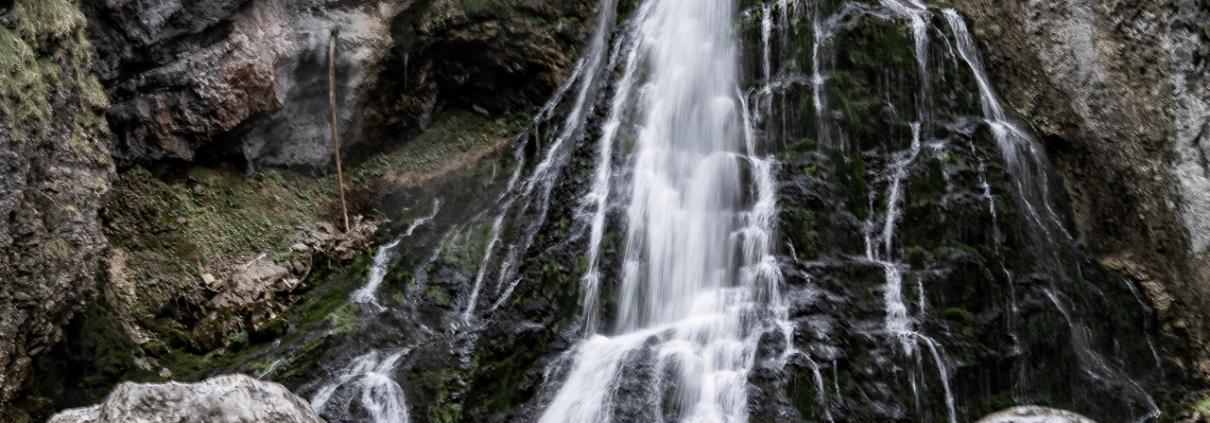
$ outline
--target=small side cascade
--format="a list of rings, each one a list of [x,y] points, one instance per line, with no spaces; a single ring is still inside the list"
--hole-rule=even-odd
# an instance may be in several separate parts
[[[1008,165],[1009,172],[1014,179],[1021,201],[1038,227],[1046,236],[1042,244],[1043,256],[1049,260],[1056,260],[1059,254],[1067,253],[1075,241],[1066,230],[1051,204],[1046,173],[1046,159],[1035,146],[1036,141],[1007,117],[991,86],[965,23],[954,9],[946,9],[944,13],[957,41],[958,51],[973,72],[979,87],[984,116]],[[1084,370],[1093,378],[1105,380],[1135,394],[1150,409],[1149,413],[1141,417],[1139,422],[1160,416],[1160,410],[1152,397],[1133,380],[1107,364],[1089,340],[1090,331],[1067,309],[1052,280],[1050,288],[1044,288],[1045,293],[1065,318],[1071,331],[1073,344]],[[1059,245],[1054,239],[1050,227],[1057,228],[1068,245]],[[1039,214],[1039,209],[1045,210],[1046,216]]]
[[[377,351],[372,351],[354,359],[335,380],[319,389],[310,402],[316,413],[325,416],[348,416],[352,405],[356,403],[368,410],[372,423],[409,423],[409,418],[403,389],[394,379],[392,375],[399,360],[407,351],[400,351],[384,357]]]
[[[369,277],[366,284],[361,288],[353,292],[349,297],[353,302],[370,304],[380,311],[385,308],[378,304],[376,296],[378,288],[381,284],[387,273],[387,267],[392,257],[392,250],[401,242],[397,239],[390,243],[380,246],[374,257],[369,273]]]
[[[351,294],[350,300],[357,303],[368,303],[372,305],[379,311],[386,309],[378,303],[376,295],[379,287],[387,274],[387,267],[394,256],[394,250],[403,238],[410,237],[416,228],[429,222],[435,217],[440,208],[442,200],[438,199],[434,201],[432,214],[414,220],[405,231],[403,236],[387,244],[380,246],[373,260],[366,285]]]
[[[594,334],[598,331],[597,312],[599,305],[599,297],[601,273],[598,267],[601,253],[601,244],[605,234],[605,222],[609,209],[607,202],[609,200],[613,176],[613,150],[616,139],[624,123],[629,120],[631,112],[628,107],[631,103],[638,77],[640,54],[637,41],[629,41],[628,37],[622,36],[619,43],[627,48],[616,48],[618,52],[625,51],[624,73],[616,88],[609,112],[608,119],[603,126],[601,138],[598,142],[596,163],[593,173],[592,187],[590,193],[585,197],[581,212],[577,214],[577,220],[588,220],[590,231],[587,269],[580,281],[582,295],[586,334]],[[637,20],[642,20],[650,8],[645,4],[637,13]]]

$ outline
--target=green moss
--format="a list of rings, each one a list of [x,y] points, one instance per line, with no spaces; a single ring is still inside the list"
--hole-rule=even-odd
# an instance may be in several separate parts
[[[817,142],[809,138],[805,138],[796,142],[790,146],[789,150],[794,152],[803,153],[809,152],[817,150],[819,146]]]
[[[425,295],[445,306],[449,306],[452,299],[450,293],[446,288],[436,285],[428,285],[425,289]]]
[[[94,110],[105,110],[109,105],[109,101],[102,85],[99,80],[95,75],[90,74],[81,78],[79,82],[80,92],[80,97],[87,106]]]
[[[287,385],[295,385],[309,380],[314,377],[315,372],[320,365],[322,357],[329,347],[328,338],[324,337],[315,340],[309,343],[294,353],[290,360],[285,372],[278,379],[279,382]]]
[[[233,351],[238,351],[246,347],[249,343],[249,334],[246,330],[244,331],[240,331],[231,335],[231,343],[229,349]]]
[[[0,111],[14,120],[14,132],[18,123],[33,121],[43,121],[50,113],[47,101],[47,88],[43,80],[42,70],[37,61],[33,48],[5,26],[0,25]],[[24,136],[13,134],[13,139],[24,139]]]
[[[881,145],[888,149],[896,149],[898,137],[888,139],[887,134],[898,132],[899,123],[916,117],[916,97],[921,79],[913,47],[914,42],[903,25],[873,17],[863,17],[831,38],[825,46],[836,51],[837,61],[835,69],[828,71],[825,86],[828,101],[826,107],[839,113],[838,125],[859,148],[866,149]]]
[[[826,253],[828,249],[820,232],[826,230],[821,216],[814,211],[800,206],[792,206],[784,202],[778,205],[781,211],[780,215],[791,242],[800,258],[813,258],[822,253]]]
[[[61,260],[65,260],[69,258],[75,253],[70,242],[61,238],[51,238],[45,241],[44,246],[46,253]]]
[[[942,315],[947,319],[962,324],[968,324],[974,320],[974,316],[968,311],[959,307],[952,307],[943,311]]]
[[[333,327],[331,334],[335,335],[353,330],[356,326],[358,322],[358,313],[360,309],[356,303],[348,302],[334,311],[330,316]]]
[[[33,39],[46,38],[55,39],[63,37],[84,26],[85,18],[83,14],[71,0],[14,0],[11,14],[17,18],[17,32],[27,39]]]
[[[630,15],[638,8],[641,0],[618,0],[617,5],[617,13],[615,19],[615,25],[619,25],[631,16]]]
[[[461,421],[462,417],[463,405],[460,403],[452,402],[450,403],[445,403],[435,408],[431,414],[434,421],[444,423],[452,423]]]
[[[350,290],[344,286],[330,286],[317,299],[309,298],[304,300],[306,304],[303,311],[296,317],[295,325],[304,329],[309,328],[315,324],[334,315],[338,308],[348,303],[348,297]]]

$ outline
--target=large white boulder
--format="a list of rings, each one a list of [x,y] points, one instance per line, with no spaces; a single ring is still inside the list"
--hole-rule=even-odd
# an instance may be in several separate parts
[[[190,384],[173,382],[158,384],[143,384],[128,382],[119,385],[102,404],[89,407],[66,410],[52,416],[48,423],[238,423],[320,423],[324,422],[312,409],[308,402],[277,383],[260,381],[245,375],[233,374],[215,377],[202,382]]]
[[[1095,421],[1076,413],[1068,411],[1039,406],[1018,406],[988,415],[975,423],[1096,423]]]

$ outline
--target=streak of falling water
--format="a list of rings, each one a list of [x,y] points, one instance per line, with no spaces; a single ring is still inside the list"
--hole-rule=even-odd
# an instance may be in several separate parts
[[[660,368],[672,370],[660,382],[675,385],[677,397],[668,404],[684,421],[733,422],[747,421],[746,374],[753,364],[756,341],[764,327],[755,327],[769,302],[778,297],[776,265],[768,251],[775,205],[768,161],[743,152],[741,110],[732,88],[737,79],[738,49],[730,29],[736,12],[729,0],[651,0],[633,28],[639,59],[649,78],[638,92],[636,109],[643,113],[635,146],[629,205],[626,212],[627,228],[616,336],[594,336],[577,346],[571,371],[539,421],[546,422],[613,422],[614,383],[626,358],[643,345],[654,347]],[[746,211],[741,162],[750,162],[756,202]]]
[[[401,240],[397,239],[394,241],[380,247],[375,255],[369,274],[369,278],[366,285],[351,294],[350,298],[352,302],[361,303],[369,303],[377,307],[380,311],[384,308],[378,304],[375,296],[378,288],[386,275],[389,262],[392,257],[391,253],[394,248]]]
[[[351,301],[359,303],[369,303],[373,305],[380,311],[384,309],[377,301],[376,295],[378,289],[386,275],[389,262],[393,257],[392,252],[403,238],[410,237],[416,228],[430,221],[436,216],[441,204],[441,199],[434,200],[432,214],[417,219],[409,226],[402,237],[390,243],[380,247],[374,258],[366,285],[351,294]]]
[[[948,370],[941,356],[938,352],[938,349],[934,340],[925,336],[921,335],[919,337],[923,340],[932,353],[935,363],[939,370],[944,389],[949,416],[949,423],[956,423],[956,415],[954,398],[949,383]]]
[[[971,36],[961,16],[954,9],[945,9],[944,14],[954,33],[959,54],[972,70],[979,88],[982,108],[985,120],[990,126],[998,148],[1005,159],[1009,172],[1014,178],[1027,209],[1044,231],[1049,232],[1046,225],[1038,214],[1035,203],[1040,202],[1048,213],[1050,219],[1067,238],[1071,238],[1050,206],[1047,177],[1045,171],[1045,159],[1035,146],[1032,137],[1007,118],[1000,102],[992,88]]]
[[[1156,344],[1151,326],[1150,316],[1154,313],[1154,309],[1149,306],[1142,295],[1134,285],[1128,280],[1123,278],[1123,282],[1129,289],[1144,311],[1144,333],[1146,333],[1149,346],[1155,360],[1157,369],[1162,369],[1162,361],[1155,344]]]
[[[1065,236],[1069,243],[1075,243],[1050,205],[1045,169],[1045,159],[1033,144],[1033,139],[1007,118],[1001,105],[990,85],[985,71],[974,46],[974,42],[961,16],[954,9],[945,9],[944,14],[954,33],[959,53],[971,68],[980,90],[981,101],[985,119],[990,126],[999,148],[1007,163],[1010,174],[1015,180],[1022,201],[1031,217],[1046,235],[1046,242],[1050,245],[1049,253],[1042,256],[1047,260],[1057,260],[1058,251],[1048,228],[1034,203],[1040,203],[1046,212],[1050,222]],[[1160,412],[1152,397],[1134,381],[1108,365],[1105,361],[1091,346],[1089,329],[1073,316],[1053,288],[1042,288],[1067,321],[1071,329],[1072,342],[1084,370],[1091,378],[1106,381],[1124,391],[1133,391],[1145,402],[1150,411],[1138,421],[1144,421],[1159,416]]]
[[[928,76],[928,31],[927,18],[931,16],[926,6],[917,0],[906,0],[906,2],[899,0],[883,0],[881,4],[907,20],[912,30],[914,42],[914,50],[918,63],[921,87],[921,94],[917,101],[920,121],[927,123],[931,119],[930,80]]]
[[[888,189],[887,210],[881,238],[884,243],[886,261],[878,261],[884,269],[886,280],[884,299],[886,310],[886,329],[889,334],[898,339],[909,356],[913,354],[915,339],[902,294],[902,272],[898,263],[891,262],[894,230],[896,221],[899,216],[899,205],[902,195],[901,180],[907,176],[907,168],[920,152],[920,122],[911,124],[913,136],[911,149],[892,164],[890,175],[891,183]],[[867,234],[867,254],[869,259],[874,259],[873,250]]]
[[[1053,290],[1046,288],[1042,289],[1061,313],[1067,322],[1070,329],[1075,351],[1084,371],[1094,378],[1117,384],[1122,388],[1131,390],[1146,402],[1146,406],[1150,409],[1148,414],[1141,417],[1138,421],[1141,422],[1156,418],[1160,415],[1161,411],[1149,394],[1135,382],[1109,366],[1104,359],[1091,348],[1091,331],[1072,316],[1067,306]]]
[[[827,130],[824,125],[823,103],[826,99],[823,92],[825,81],[821,71],[821,62],[820,49],[826,38],[821,25],[822,15],[820,8],[819,1],[811,1],[812,17],[811,16],[813,38],[812,49],[812,75],[811,79],[812,89],[812,98],[818,130],[817,137],[820,142],[830,146]]]
[[[406,351],[397,352],[379,360],[380,352],[372,351],[353,360],[342,372],[336,380],[322,387],[310,401],[313,409],[317,414],[331,414],[342,413],[346,416],[350,414],[353,403],[358,400],[361,406],[370,413],[371,421],[375,423],[408,423],[409,419],[403,389],[392,378],[397,362]],[[343,395],[337,398],[341,404],[332,404],[334,395],[340,387],[347,386],[355,392],[359,391],[361,396]],[[344,409],[336,409],[334,405],[340,405]]]
[[[441,199],[435,199],[432,212],[428,215],[417,219],[411,223],[405,232],[404,237],[410,237],[416,228],[431,221],[434,219],[440,208],[442,202]]]
[[[604,235],[605,219],[608,210],[607,203],[611,187],[613,145],[624,120],[631,114],[626,106],[630,103],[638,75],[640,55],[636,42],[627,49],[624,74],[616,89],[611,105],[608,119],[602,129],[602,135],[599,142],[597,162],[594,171],[592,190],[586,198],[587,207],[593,210],[590,220],[590,235],[587,270],[580,281],[584,303],[585,333],[594,335],[597,331],[597,309],[599,305],[599,297],[600,272],[598,268],[601,243]],[[639,19],[647,13],[649,7],[645,5],[638,12]]]
[[[916,158],[920,151],[921,145],[921,124],[917,122],[911,124],[912,136],[912,143],[908,155],[895,162],[892,169],[892,183],[889,189],[889,197],[887,201],[887,214],[882,236],[885,248],[885,257],[890,258],[892,253],[893,235],[896,221],[900,214],[899,205],[903,196],[901,184],[903,179],[907,176],[907,168]]]
[[[463,315],[463,320],[469,320],[475,309],[482,285],[490,264],[495,245],[499,242],[503,221],[507,214],[507,209],[496,216],[493,222],[488,243],[485,249],[468,302],[467,307]]]

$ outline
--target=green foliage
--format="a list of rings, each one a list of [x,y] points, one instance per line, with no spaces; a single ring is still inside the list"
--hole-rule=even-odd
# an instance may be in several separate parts
[[[17,32],[23,37],[30,40],[61,38],[84,26],[85,22],[85,16],[75,5],[72,0],[14,0],[11,15],[16,17],[17,25]]]
[[[43,121],[50,113],[47,100],[47,87],[43,80],[42,70],[38,63],[33,49],[15,33],[0,24],[0,110],[5,115],[13,118],[14,124],[34,120]],[[15,139],[24,138],[15,136]]]
[[[249,337],[249,333],[245,330],[243,330],[238,332],[231,335],[231,344],[229,348],[233,351],[237,351],[242,349],[248,345],[250,340]]]
[[[46,253],[61,260],[65,260],[69,258],[73,255],[75,250],[72,246],[70,242],[62,238],[51,238],[45,241],[44,246]]]
[[[452,300],[449,290],[441,286],[435,285],[427,285],[425,288],[425,294],[430,298],[445,306],[449,306]]]

